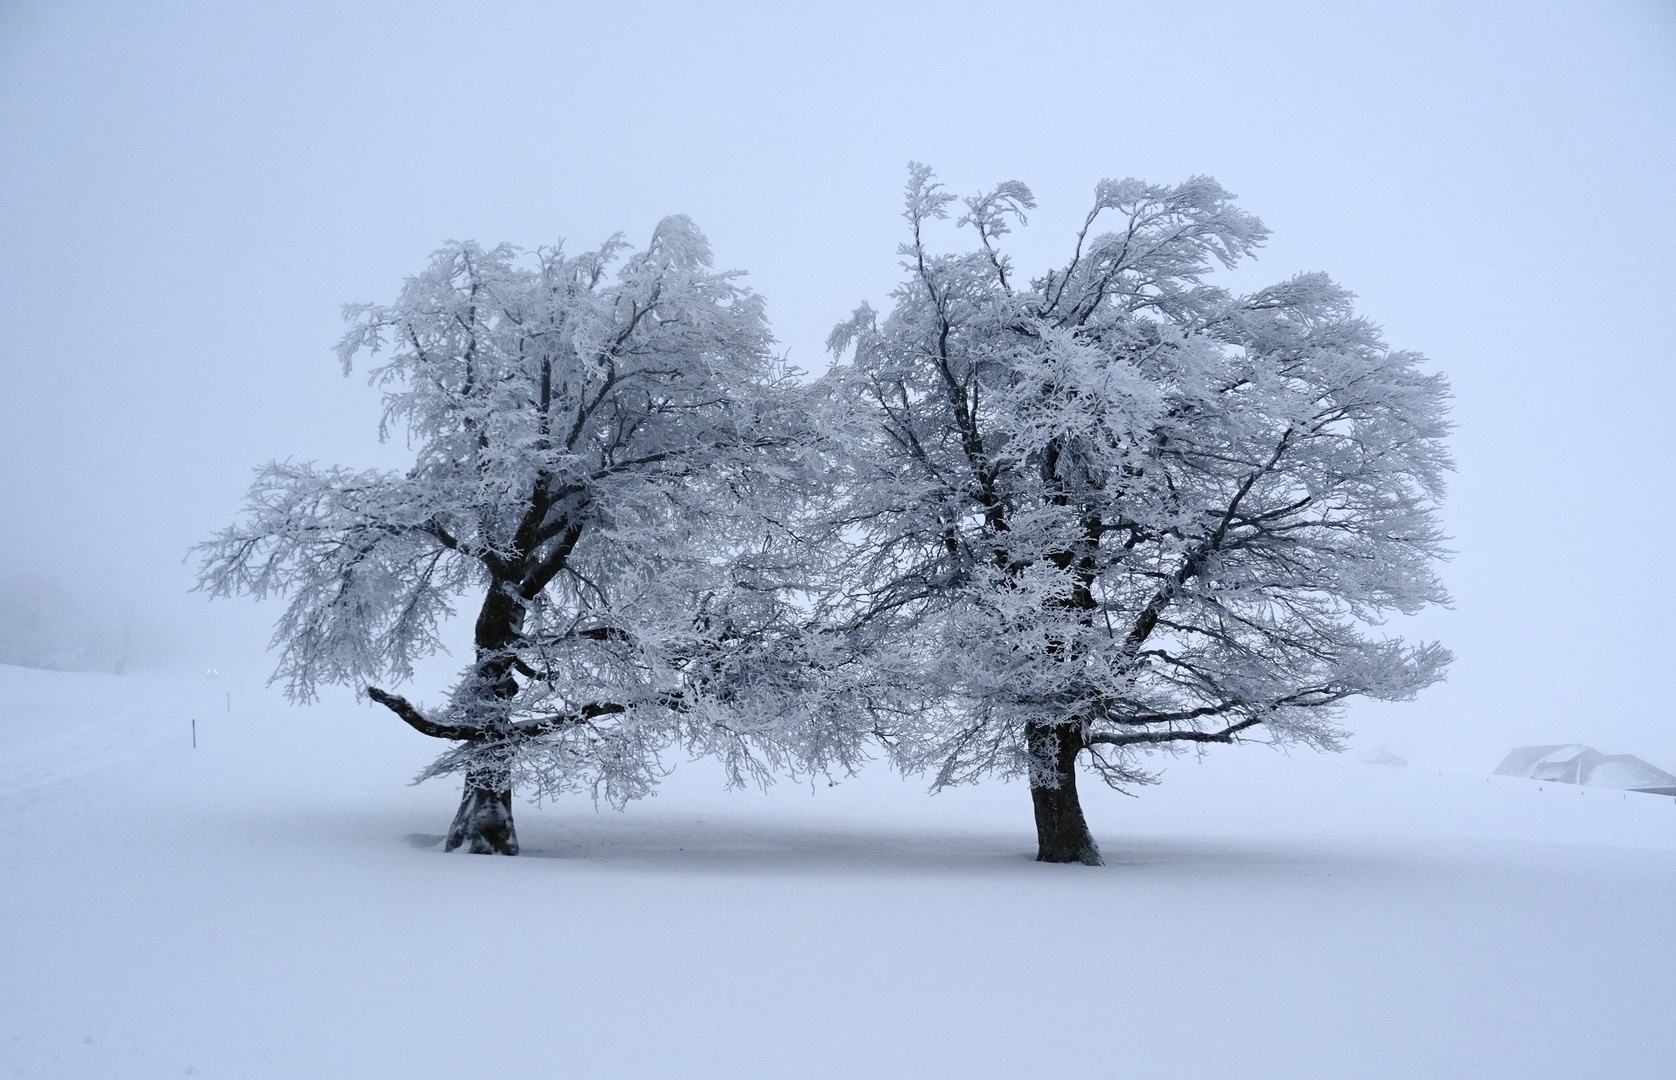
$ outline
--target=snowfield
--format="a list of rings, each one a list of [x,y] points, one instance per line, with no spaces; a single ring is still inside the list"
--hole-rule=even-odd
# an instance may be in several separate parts
[[[1131,799],[1088,783],[1083,797],[1109,866],[1037,865],[1026,789],[998,784],[928,796],[882,769],[840,782],[726,793],[710,765],[680,765],[656,796],[619,814],[579,798],[516,809],[524,856],[507,858],[439,852],[459,792],[449,784],[406,785],[438,745],[343,693],[301,710],[237,677],[100,676],[0,667],[0,784],[5,888],[0,893],[0,1075],[47,1078],[246,1077],[256,1078],[1027,1077],[1186,1080],[1666,1076],[1676,1061],[1676,936],[1669,931],[1676,880],[1676,800],[1497,777],[1390,767],[1247,747],[1171,762],[1163,784]]]

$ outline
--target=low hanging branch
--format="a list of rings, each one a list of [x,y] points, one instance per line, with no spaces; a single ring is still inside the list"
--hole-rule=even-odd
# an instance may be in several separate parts
[[[1315,686],[1281,698],[1267,705],[1263,714],[1234,723],[1218,731],[1179,730],[1145,733],[1092,733],[1085,735],[1084,742],[1090,745],[1101,744],[1116,746],[1176,742],[1231,743],[1239,732],[1266,722],[1282,707],[1295,706],[1320,708],[1334,705],[1353,694],[1350,689]],[[1125,725],[1142,725],[1162,723],[1175,723],[1226,713],[1242,706],[1236,701],[1227,701],[1220,704],[1165,714],[1131,715],[1125,716],[1103,711],[1101,719]]]
[[[376,687],[368,686],[365,691],[371,699],[387,707],[416,730],[431,737],[460,741],[482,741],[483,735],[480,729],[459,725],[442,724],[431,720],[404,698],[397,695],[390,694]]]
[[[619,703],[589,703],[574,713],[520,722],[505,728],[496,728],[438,723],[428,718],[403,697],[370,686],[365,690],[371,699],[387,707],[416,730],[428,736],[454,741],[485,742],[503,739],[511,735],[525,738],[538,736],[562,728],[584,724],[598,717],[627,712],[627,706]]]
[[[1260,718],[1251,718],[1214,732],[1192,731],[1171,731],[1147,733],[1095,733],[1086,735],[1083,740],[1090,745],[1099,744],[1114,745],[1158,744],[1172,742],[1233,743],[1235,734],[1264,722]]]

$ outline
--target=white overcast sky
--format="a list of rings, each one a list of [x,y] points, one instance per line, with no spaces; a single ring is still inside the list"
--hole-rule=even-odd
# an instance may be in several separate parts
[[[1401,633],[1440,636],[1460,655],[1450,681],[1413,704],[1357,710],[1363,737],[1442,762],[1489,765],[1509,743],[1580,740],[1676,766],[1676,581],[1672,510],[1676,205],[1676,3],[1657,2],[829,4],[55,3],[0,4],[0,575],[29,575],[140,607],[153,623],[199,626],[198,659],[260,648],[250,609],[189,598],[184,549],[233,517],[256,462],[287,456],[372,465],[399,460],[373,441],[377,401],[360,378],[342,379],[330,355],[344,301],[386,299],[443,239],[591,244],[617,229],[641,239],[664,213],[687,212],[709,233],[722,263],[748,270],[794,363],[820,371],[824,333],[863,299],[881,304],[895,279],[900,189],[908,159],[926,160],[958,192],[1017,177],[1034,187],[1042,207],[1013,247],[1025,271],[1058,259],[1099,178],[1215,176],[1275,231],[1240,287],[1323,269],[1351,287],[1394,345],[1425,352],[1455,383],[1459,470],[1445,516],[1459,554],[1446,571],[1456,609],[1397,624]]]

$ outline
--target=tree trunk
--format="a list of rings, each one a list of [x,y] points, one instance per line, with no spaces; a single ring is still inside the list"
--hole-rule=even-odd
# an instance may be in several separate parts
[[[446,839],[445,851],[452,851],[469,842],[470,853],[516,855],[519,850],[511,809],[511,790],[497,785],[504,782],[486,771],[469,770],[466,776],[461,802]]]
[[[1038,861],[1061,863],[1104,864],[1088,829],[1079,800],[1076,781],[1076,758],[1083,746],[1081,730],[1073,725],[1032,724],[1026,727],[1027,742],[1037,762],[1031,776],[1031,790],[1038,836]]]
[[[514,697],[520,690],[513,674],[513,649],[520,637],[525,611],[510,582],[497,575],[491,581],[475,626],[476,663],[471,691],[485,705],[485,712],[500,716],[496,707]],[[519,851],[511,808],[512,792],[504,774],[496,769],[476,768],[467,770],[461,802],[443,848],[450,852],[467,843],[471,853],[517,855]]]

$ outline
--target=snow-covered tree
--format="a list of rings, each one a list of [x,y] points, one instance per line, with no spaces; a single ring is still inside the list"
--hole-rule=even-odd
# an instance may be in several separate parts
[[[761,301],[730,274],[712,272],[708,243],[686,217],[669,217],[638,253],[616,238],[585,254],[454,244],[439,251],[390,306],[354,305],[339,353],[346,370],[358,354],[384,354],[372,377],[388,389],[382,435],[403,429],[417,459],[405,475],[280,462],[261,469],[243,519],[202,547],[201,586],[214,595],[284,595],[290,601],[277,627],[278,678],[301,701],[329,682],[355,687],[421,732],[456,744],[421,776],[464,773],[464,794],[445,846],[515,855],[512,790],[549,794],[582,787],[617,803],[645,794],[659,774],[659,753],[674,745],[724,759],[735,781],[786,766],[848,761],[856,744],[799,729],[800,627],[782,598],[775,510],[799,491],[812,438],[802,392],[771,356]],[[373,683],[410,677],[414,658],[440,647],[439,630],[457,596],[479,596],[472,661],[441,707],[428,711]]]
[[[1215,266],[1231,267],[1262,243],[1268,231],[1208,177],[1169,186],[1103,180],[1065,266],[1022,282],[997,242],[1035,203],[1025,185],[1010,181],[964,203],[978,246],[965,254],[933,254],[923,233],[955,201],[922,165],[910,167],[904,280],[885,319],[863,306],[829,341],[842,359],[826,381],[853,453],[838,520],[848,549],[837,571],[851,639],[903,694],[937,688],[945,700],[898,749],[909,765],[934,768],[938,786],[998,773],[1029,777],[1043,861],[1100,861],[1076,794],[1078,760],[1115,786],[1149,782],[1140,754],[1250,737],[1336,749],[1341,705],[1351,698],[1404,699],[1441,678],[1450,655],[1435,643],[1409,645],[1371,630],[1386,616],[1446,601],[1432,568],[1443,554],[1435,514],[1449,462],[1444,446],[1447,385],[1414,354],[1388,350],[1375,327],[1352,313],[1351,294],[1315,273],[1241,297],[1206,283]]]

